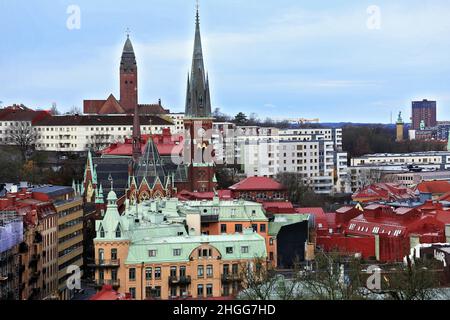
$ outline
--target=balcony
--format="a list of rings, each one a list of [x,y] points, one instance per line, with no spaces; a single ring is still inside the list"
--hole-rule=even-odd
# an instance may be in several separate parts
[[[236,282],[240,282],[242,281],[242,277],[238,274],[232,274],[228,273],[230,274],[223,274],[221,278],[223,283]]]
[[[90,263],[89,262],[88,267],[95,268],[118,268],[120,265],[120,260],[118,259],[116,260],[96,260],[92,263]]]
[[[105,286],[112,286],[114,290],[116,290],[120,288],[120,280],[106,280],[102,279],[104,280],[95,280],[94,284],[97,289],[101,289]]]
[[[219,215],[217,214],[203,214],[205,215],[201,215],[201,223],[215,223],[219,222]]]
[[[170,286],[183,285],[187,285],[191,284],[191,277],[189,276],[185,276],[179,277],[175,276],[171,276],[170,278],[169,276],[169,284]]]

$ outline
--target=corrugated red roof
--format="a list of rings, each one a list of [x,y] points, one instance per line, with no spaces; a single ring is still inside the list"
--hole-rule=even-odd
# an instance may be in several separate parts
[[[416,188],[419,192],[423,193],[440,194],[444,194],[450,192],[450,183],[446,181],[425,181],[417,185],[419,186]]]
[[[249,177],[234,185],[229,188],[230,190],[237,191],[271,191],[275,190],[280,191],[287,189],[276,181],[272,179],[265,177]]]

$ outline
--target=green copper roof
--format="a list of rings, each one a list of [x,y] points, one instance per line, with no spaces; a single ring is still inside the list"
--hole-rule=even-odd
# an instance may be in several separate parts
[[[156,239],[152,241],[145,241],[134,243],[130,246],[129,252],[126,264],[154,263],[173,262],[188,262],[192,252],[203,244],[209,244],[218,250],[222,256],[222,260],[227,260],[250,259],[260,257],[267,257],[265,242],[264,238],[256,233],[250,234],[231,235],[211,236],[182,236]],[[156,250],[156,256],[150,258],[149,251]],[[181,255],[175,257],[174,250],[181,250]],[[232,252],[227,253],[227,248],[232,248]]]
[[[269,235],[272,236],[277,236],[281,229],[285,226],[286,226],[306,221],[309,221],[311,216],[307,214],[288,214],[284,215],[277,215],[274,222],[269,222]]]

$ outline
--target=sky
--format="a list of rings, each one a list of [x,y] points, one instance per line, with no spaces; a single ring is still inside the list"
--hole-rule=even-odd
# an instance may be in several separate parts
[[[433,99],[438,101],[438,120],[450,120],[450,2],[446,0],[314,0],[200,0],[201,27],[206,68],[209,74],[213,107],[233,115],[239,112],[255,113],[262,119],[302,118],[313,119],[318,118],[323,122],[375,122],[388,123],[402,111],[406,122],[411,117],[411,100]],[[119,98],[119,61],[128,28],[136,51],[139,73],[139,103],[156,103],[160,98],[164,106],[174,112],[184,112],[187,75],[191,64],[195,23],[195,0],[0,0],[0,100],[4,106],[19,102],[34,108],[49,109],[54,102],[62,112],[74,106],[82,108],[84,99],[105,99],[112,93]],[[80,10],[79,20],[73,13],[73,5]]]

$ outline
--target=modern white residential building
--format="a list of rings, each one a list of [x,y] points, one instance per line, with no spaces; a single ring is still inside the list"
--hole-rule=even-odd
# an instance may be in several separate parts
[[[243,172],[248,176],[258,176],[273,177],[282,172],[299,174],[303,178],[305,183],[310,184],[317,193],[328,194],[335,192],[345,192],[348,180],[347,163],[347,153],[342,151],[342,129],[295,129],[283,130],[275,128],[249,127],[238,127],[231,123],[214,123],[213,139],[217,160],[230,164],[240,165]]]
[[[428,180],[447,180],[446,170],[450,170],[450,152],[438,151],[431,151],[429,152],[408,153],[400,154],[373,154],[351,159],[351,164],[349,171],[351,178],[351,190],[355,191],[372,183],[381,182],[398,182],[410,186]]]
[[[133,116],[125,115],[113,115],[101,116],[88,115],[84,116],[55,116],[45,119],[34,126],[37,136],[36,149],[46,151],[75,152],[82,152],[89,149],[98,150],[108,147],[111,143],[118,142],[122,142],[127,138],[132,137],[133,120]],[[141,116],[141,130],[142,134],[160,134],[164,128],[169,128],[174,131],[174,124],[168,119],[157,116]]]

